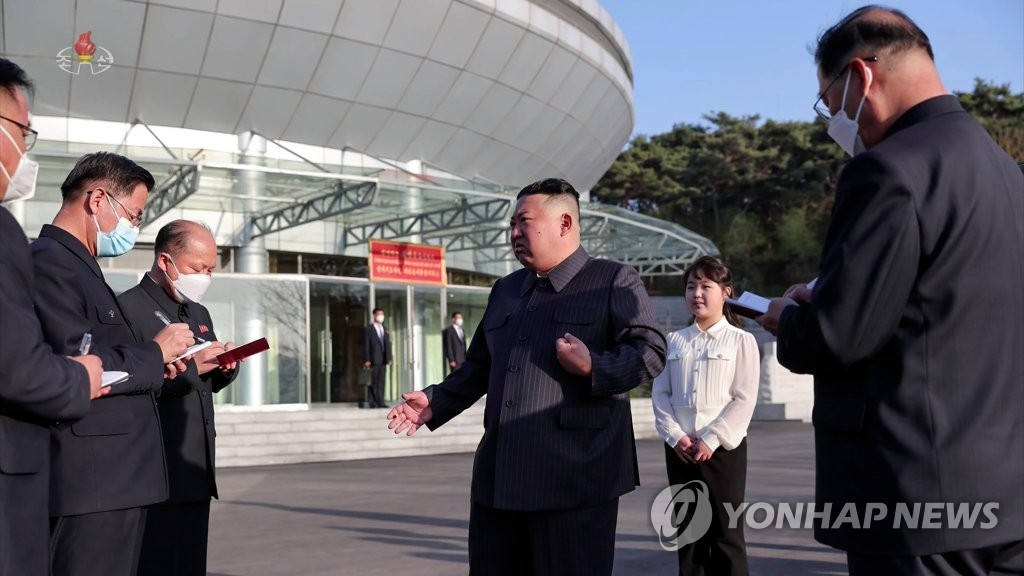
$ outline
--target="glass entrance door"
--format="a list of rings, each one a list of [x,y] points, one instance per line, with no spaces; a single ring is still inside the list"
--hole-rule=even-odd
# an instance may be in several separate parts
[[[369,286],[365,284],[356,284],[333,281],[310,280],[310,301],[311,401],[332,403],[347,402],[361,402],[364,398],[364,387],[358,380],[363,364],[363,339],[364,327],[369,321]]]
[[[443,354],[441,310],[441,292],[439,288],[429,287],[413,287],[413,317],[412,328],[413,332],[412,381],[413,389],[420,390],[429,385],[441,382],[445,375]]]

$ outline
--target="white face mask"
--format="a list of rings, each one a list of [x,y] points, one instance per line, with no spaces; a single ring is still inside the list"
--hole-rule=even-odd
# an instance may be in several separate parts
[[[374,317],[374,321],[382,324],[384,320],[384,315],[377,315]]]
[[[9,174],[4,166],[0,162],[0,169],[8,180],[8,184],[5,196],[0,204],[6,205],[16,200],[27,200],[34,196],[39,167],[39,163],[28,158],[26,154],[22,153],[18,165],[13,174]],[[14,139],[1,124],[0,129],[15,148],[18,148]]]
[[[866,99],[866,93],[862,98],[857,108],[854,119],[850,119],[845,110],[846,99],[852,71],[850,69],[845,84],[840,111],[829,119],[828,134],[851,158],[864,151],[865,147],[859,133],[859,126],[858,122],[861,111]]]
[[[457,326],[461,327],[463,324],[463,319],[461,318],[456,318],[453,323]]]
[[[182,274],[174,262],[170,260],[172,265],[178,273],[178,279],[173,281],[172,284],[180,295],[193,302],[199,303],[204,294],[212,283],[212,277],[208,275],[199,273],[193,274]]]

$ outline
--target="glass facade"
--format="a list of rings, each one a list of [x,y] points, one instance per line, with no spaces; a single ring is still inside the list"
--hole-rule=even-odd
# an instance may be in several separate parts
[[[364,394],[363,386],[358,381],[363,362],[363,329],[369,318],[370,287],[367,282],[347,281],[312,277],[310,281],[310,326],[311,330],[310,351],[311,377],[310,402],[321,403],[357,402],[363,400]]]
[[[210,312],[218,338],[224,342],[243,343],[266,336],[271,350],[247,359],[236,382],[215,396],[215,403],[241,405],[357,403],[365,399],[365,389],[359,377],[363,366],[363,334],[375,306],[384,309],[386,326],[391,335],[394,361],[387,374],[385,400],[390,403],[399,401],[402,393],[442,381],[447,372],[444,360],[441,332],[453,311],[463,312],[468,343],[483,314],[490,288],[413,286],[371,283],[364,279],[292,274],[255,274],[217,273],[202,303]],[[136,285],[144,272],[108,269],[103,272],[108,283],[118,294]]]

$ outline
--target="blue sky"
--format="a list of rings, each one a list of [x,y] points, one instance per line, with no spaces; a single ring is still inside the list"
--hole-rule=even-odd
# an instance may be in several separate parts
[[[624,31],[631,49],[634,77],[635,134],[651,135],[669,131],[675,123],[699,123],[707,112],[723,111],[735,116],[758,114],[765,120],[813,120],[812,105],[818,90],[811,50],[819,33],[850,11],[868,2],[843,0],[600,0]],[[879,3],[905,11],[929,35],[944,84],[949,91],[972,91],[976,76],[998,84],[1008,84],[1014,93],[1024,92],[1024,0],[891,0]]]

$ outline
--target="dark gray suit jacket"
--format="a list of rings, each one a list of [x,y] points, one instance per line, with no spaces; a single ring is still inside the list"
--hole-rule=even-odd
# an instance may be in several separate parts
[[[53,351],[45,342],[33,302],[34,276],[28,242],[20,226],[6,209],[0,208],[0,575],[44,576],[48,573],[49,525],[48,510],[49,488],[49,423],[60,420],[76,420],[89,410],[90,387],[85,369]]]
[[[102,357],[104,370],[119,370],[132,374],[129,382],[115,385],[110,393],[93,401],[89,412],[77,422],[62,422],[51,427],[51,458],[50,516],[66,516],[139,507],[166,500],[168,493],[162,439],[153,390],[158,390],[163,381],[163,356],[157,343],[137,341],[97,263],[78,239],[60,228],[45,224],[32,248],[36,279],[36,309],[47,341],[57,352],[70,355],[76,352],[83,333],[89,330],[93,335],[93,353]]]
[[[605,503],[633,489],[639,482],[628,392],[651,381],[665,367],[665,339],[657,329],[645,290],[635,269],[613,261],[590,259],[581,247],[542,279],[524,268],[499,280],[491,291],[487,309],[462,366],[439,384],[425,389],[434,415],[428,426],[434,430],[487,394],[483,437],[476,454],[472,484],[472,501],[494,508],[512,510],[552,510],[585,507]],[[562,369],[555,355],[555,341],[568,331],[586,343],[592,355],[592,376],[573,376]]]
[[[380,366],[385,365],[393,361],[393,356],[389,330],[382,327],[383,331],[383,343],[378,336],[374,325],[372,323],[364,327],[364,361],[370,361],[372,366]]]
[[[844,503],[880,503],[888,506],[888,516],[869,530],[850,528],[816,530],[816,538],[829,545],[865,554],[920,555],[999,544],[1024,537],[1024,175],[951,95],[927,100],[902,115],[883,142],[852,159],[841,174],[812,303],[784,311],[778,332],[780,362],[791,370],[815,374],[816,497],[819,503],[832,502],[834,516]],[[896,504],[910,505],[928,503],[998,503],[997,525],[989,529],[951,529],[945,516],[941,528],[892,530]]]
[[[463,331],[463,337],[461,340],[453,324],[443,330],[443,350],[445,367],[446,371],[452,370],[450,363],[455,362],[457,368],[465,361],[467,346],[465,340],[465,331]]]

